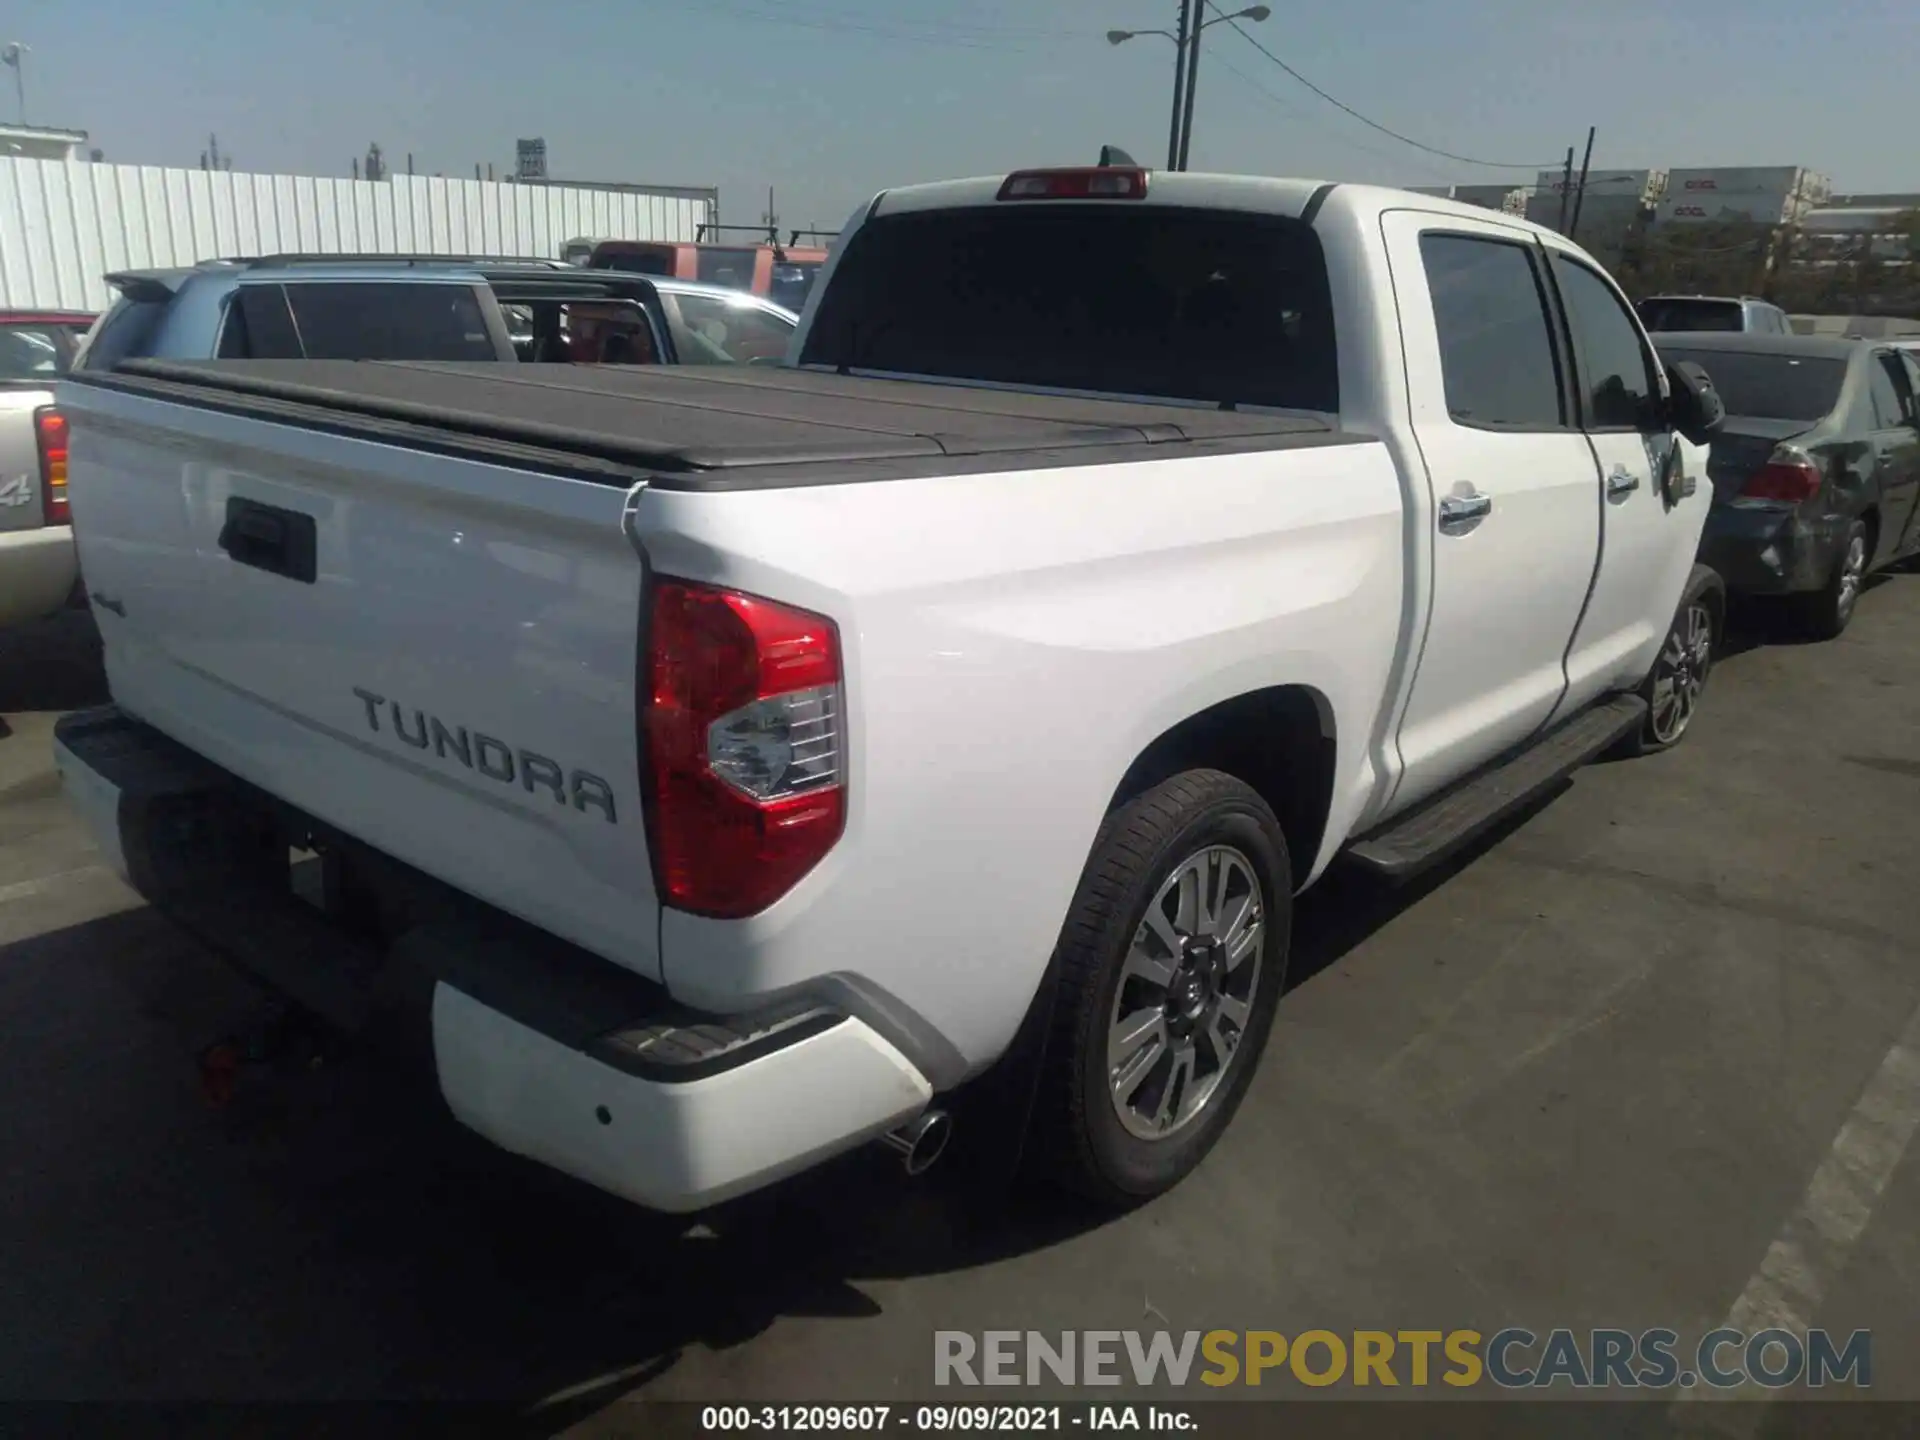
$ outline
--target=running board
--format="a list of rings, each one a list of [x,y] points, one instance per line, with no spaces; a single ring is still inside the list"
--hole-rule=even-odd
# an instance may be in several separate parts
[[[1638,694],[1623,694],[1597,705],[1546,733],[1502,763],[1445,792],[1355,843],[1347,853],[1353,860],[1392,879],[1404,879],[1447,858],[1478,835],[1620,740],[1645,722],[1648,706]]]

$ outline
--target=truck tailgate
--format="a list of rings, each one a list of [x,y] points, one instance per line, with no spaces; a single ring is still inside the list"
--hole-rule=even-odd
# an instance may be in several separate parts
[[[397,858],[651,978],[659,978],[658,919],[640,809],[635,694],[643,567],[622,528],[633,485],[616,475],[597,483],[290,426],[89,386],[71,386],[72,500],[81,557],[100,626],[116,703],[243,779]]]

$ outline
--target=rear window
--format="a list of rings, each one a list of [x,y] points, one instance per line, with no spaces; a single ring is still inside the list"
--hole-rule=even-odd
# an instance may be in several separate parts
[[[170,299],[140,300],[122,296],[107,314],[87,349],[82,368],[88,371],[111,369],[124,359],[142,357],[149,354],[169,308]]]
[[[1644,326],[1649,331],[1685,331],[1740,332],[1744,330],[1743,307],[1737,302],[1694,299],[1670,299],[1656,298],[1641,302],[1637,308]]]
[[[757,254],[754,248],[730,248],[703,246],[697,250],[697,272],[695,278],[703,282],[744,290],[751,290]]]
[[[284,286],[303,353],[308,359],[455,361],[492,361],[500,358],[475,289],[463,284],[388,282],[306,282]]]
[[[797,313],[803,309],[807,298],[823,267],[820,261],[775,263],[772,268],[767,298],[774,303]]]
[[[30,381],[57,377],[70,369],[74,353],[87,328],[86,324],[53,322],[0,323],[0,381]]]
[[[674,247],[669,245],[636,248],[605,246],[596,249],[587,263],[593,268],[611,270],[623,273],[673,277],[676,268]]]
[[[883,216],[856,230],[821,301],[801,362],[1023,386],[1324,411],[1338,410],[1336,351],[1328,280],[1319,241],[1309,226],[1281,217],[1145,206],[1024,204]]]
[[[1846,360],[1832,358],[1703,350],[1694,351],[1661,345],[1660,353],[1667,361],[1696,363],[1708,374],[1731,416],[1810,422],[1820,421],[1834,410],[1846,375]]]

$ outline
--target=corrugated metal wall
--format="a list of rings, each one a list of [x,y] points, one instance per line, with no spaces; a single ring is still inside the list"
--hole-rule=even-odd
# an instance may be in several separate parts
[[[558,258],[561,245],[574,236],[692,241],[700,223],[712,219],[705,199],[414,176],[372,182],[324,177],[224,172],[0,157],[0,306],[102,310],[113,298],[101,277],[117,270],[186,265],[205,259],[296,252],[444,253]]]

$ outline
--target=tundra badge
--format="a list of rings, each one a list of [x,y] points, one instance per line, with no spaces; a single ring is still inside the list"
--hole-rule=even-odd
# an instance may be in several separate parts
[[[356,686],[352,692],[362,703],[370,731],[395,738],[418,751],[431,750],[439,760],[452,760],[505,786],[518,782],[528,794],[549,793],[556,802],[584,813],[590,808],[599,811],[608,823],[617,823],[614,795],[608,781],[583,770],[565,768],[550,758],[463,726],[450,726],[434,715]],[[383,728],[379,718],[384,707],[389,724]]]

